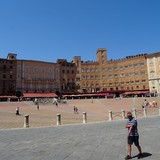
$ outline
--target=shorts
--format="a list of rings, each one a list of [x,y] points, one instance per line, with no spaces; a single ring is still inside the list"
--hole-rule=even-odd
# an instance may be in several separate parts
[[[134,142],[135,146],[137,146],[139,145],[139,136],[129,136],[128,139],[128,144],[132,145]]]

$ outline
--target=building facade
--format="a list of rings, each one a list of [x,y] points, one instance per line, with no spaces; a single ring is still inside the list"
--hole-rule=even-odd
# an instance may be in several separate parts
[[[0,62],[0,95],[15,95],[16,87],[16,65],[17,67],[16,56],[18,55],[14,54],[11,54],[9,53],[6,59],[2,59],[1,57]]]
[[[149,88],[151,93],[155,94],[160,93],[160,52],[156,52],[158,53],[148,54],[147,57],[147,62],[148,70],[148,74]]]
[[[20,60],[16,58],[17,54],[12,54],[10,53],[6,59],[0,59],[0,70],[1,74],[0,83],[0,94],[13,94],[17,91],[24,93],[46,93],[59,91],[63,93],[97,93],[103,91],[114,91],[123,90],[129,92],[144,91],[148,91],[156,93],[160,93],[160,52],[155,53],[151,54],[139,54],[115,60],[108,60],[107,55],[107,50],[104,48],[99,48],[96,53],[96,61],[82,61],[81,56],[75,56],[71,62],[69,62],[65,59],[57,59],[57,63],[39,61],[33,60]]]
[[[107,90],[123,90],[130,91],[145,90],[149,90],[147,66],[146,55],[147,54],[140,54],[132,56],[128,56],[122,59],[114,60],[108,60],[107,57],[107,53],[106,49],[102,48],[103,49],[98,49],[96,54],[97,58],[97,61],[95,62],[90,61],[84,62],[81,63],[81,91],[84,92],[97,92]]]
[[[16,90],[20,91],[23,93],[44,93],[55,92],[55,91],[60,89],[60,69],[59,64],[48,62],[39,61],[29,60],[17,60],[17,71],[16,86]]]
[[[74,92],[76,89],[75,79],[76,77],[76,67],[75,63],[69,62],[68,63],[66,59],[58,59],[57,61],[57,65],[58,63],[60,67],[60,91],[65,93]]]

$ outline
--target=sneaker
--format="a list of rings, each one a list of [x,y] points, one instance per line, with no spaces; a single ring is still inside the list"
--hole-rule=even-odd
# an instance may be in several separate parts
[[[132,157],[128,155],[125,157],[125,160],[132,159]]]
[[[138,158],[137,159],[143,158],[141,157],[143,156],[141,152],[139,155],[138,153]]]

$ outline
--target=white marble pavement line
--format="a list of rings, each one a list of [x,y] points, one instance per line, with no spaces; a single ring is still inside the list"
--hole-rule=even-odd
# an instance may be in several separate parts
[[[17,129],[7,130],[0,130],[0,160],[123,160],[127,153],[127,143],[126,141],[127,131],[125,128],[126,120],[122,120],[120,121],[116,121],[99,123],[85,124],[65,126],[59,126],[40,128]],[[159,140],[160,126],[160,117],[150,117],[138,119],[139,126],[140,140],[143,152],[145,152],[145,156],[144,159],[149,160],[160,160],[160,154],[159,150],[160,146]],[[136,148],[137,147],[133,146],[133,157],[138,153]],[[137,157],[132,158],[137,160]]]

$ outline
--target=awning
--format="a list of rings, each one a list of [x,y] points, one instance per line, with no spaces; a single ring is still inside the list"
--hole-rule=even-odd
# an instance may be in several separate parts
[[[42,97],[40,98],[52,97],[56,97],[58,96],[54,93],[23,93],[23,97],[26,98],[39,98]]]
[[[0,98],[17,98],[17,96],[11,96],[5,95],[1,95]]]
[[[124,95],[135,95],[144,94],[148,94],[150,92],[148,91],[134,91],[130,92],[125,92]]]

